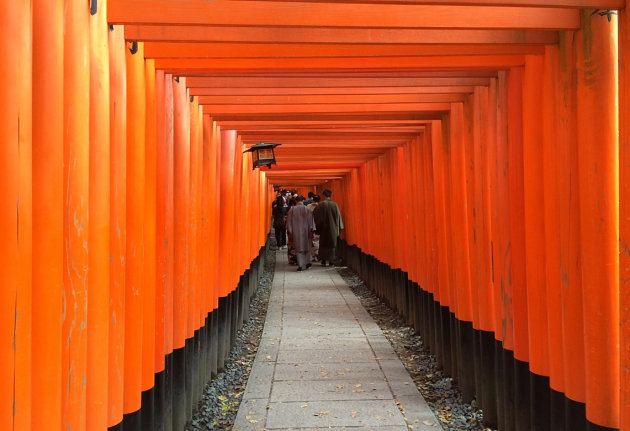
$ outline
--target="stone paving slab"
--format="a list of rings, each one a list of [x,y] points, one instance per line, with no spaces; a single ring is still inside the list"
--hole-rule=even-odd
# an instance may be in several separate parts
[[[270,403],[267,421],[267,429],[284,428],[290,424],[299,424],[303,427],[327,427],[334,426],[338,427],[359,426],[389,426],[405,424],[403,416],[393,400],[362,400],[360,401],[339,401],[329,402],[325,401]]]
[[[384,379],[377,380],[371,379],[351,380],[323,380],[309,381],[307,385],[302,381],[298,380],[290,381],[275,381],[271,395],[271,402],[308,401],[315,399],[320,400],[353,400],[378,399],[391,398],[391,394]]]
[[[233,428],[234,431],[291,430],[373,430],[386,431],[421,430],[442,431],[439,423],[418,391],[409,375],[380,329],[336,271],[315,265],[311,269],[298,273],[286,263],[286,253],[278,253],[268,312],[262,338]]]
[[[377,362],[348,364],[340,363],[322,363],[318,364],[308,363],[294,363],[276,364],[274,379],[275,381],[290,380],[299,380],[308,381],[347,378],[351,377],[357,379],[372,378],[385,378]]]

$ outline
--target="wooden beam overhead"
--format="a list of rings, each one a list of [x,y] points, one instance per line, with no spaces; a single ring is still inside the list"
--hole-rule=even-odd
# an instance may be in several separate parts
[[[325,88],[346,87],[364,88],[369,87],[429,87],[452,86],[489,86],[489,79],[485,77],[368,77],[295,77],[250,77],[246,76],[234,77],[220,77],[208,76],[206,77],[190,77],[186,80],[188,88],[312,88],[324,91]]]
[[[446,93],[442,94],[413,94],[359,95],[306,95],[284,96],[198,96],[199,104],[206,105],[289,105],[293,104],[300,105],[304,104],[308,105],[313,104],[367,104],[390,103],[415,103],[454,102],[463,101],[465,97],[465,93]]]
[[[424,111],[433,112],[445,112],[450,110],[450,103],[446,102],[438,103],[403,103],[381,104],[321,104],[299,105],[292,104],[280,105],[203,105],[204,113],[215,115],[236,114],[285,114],[308,113],[321,113],[325,114],[338,113],[375,113],[398,112],[420,112]]]
[[[169,58],[173,59],[192,58],[294,58],[349,57],[407,56],[448,55],[544,54],[544,46],[539,44],[394,44],[256,44],[210,43],[147,42],[144,49],[145,57],[159,59]]]
[[[361,58],[353,57],[335,58],[285,59],[159,59],[155,61],[155,69],[161,69],[168,73],[183,75],[198,73],[210,74],[217,70],[258,70],[262,69],[277,70],[339,70],[348,69],[352,70],[379,69],[455,69],[463,70],[476,69],[502,69],[524,65],[525,56],[519,55],[507,55],[485,56],[437,56],[415,57],[373,57]]]
[[[108,5],[108,22],[115,24],[154,24],[185,25],[248,26],[311,27],[399,28],[468,28],[485,29],[489,28],[506,29],[577,29],[580,25],[579,13],[576,9],[545,7],[481,6],[456,6],[448,5],[357,3],[330,3],[267,1],[244,1],[216,0],[211,2],[200,0],[161,1],[157,0],[109,0]]]
[[[378,3],[383,4],[414,5],[440,5],[463,6],[510,6],[533,7],[557,7],[580,8],[619,9],[625,8],[626,0],[300,0],[305,2],[320,3],[324,3],[335,2],[351,4],[359,3],[368,4]],[[292,0],[276,0],[279,1],[294,1]]]
[[[311,88],[303,88],[299,87],[287,88],[203,88],[198,87],[189,88],[189,94],[192,96],[224,96],[235,97],[244,96],[249,97],[315,95],[319,96],[326,95],[394,95],[417,94],[435,94],[470,93],[474,91],[475,86],[443,86],[441,87],[379,87]]]
[[[227,27],[205,26],[139,25],[125,25],[125,39],[130,40],[153,42],[214,42],[237,43],[273,43],[290,44],[294,43],[321,44],[555,44],[558,40],[558,32],[553,30],[509,29],[502,30],[464,29],[422,29],[336,28],[271,27]]]

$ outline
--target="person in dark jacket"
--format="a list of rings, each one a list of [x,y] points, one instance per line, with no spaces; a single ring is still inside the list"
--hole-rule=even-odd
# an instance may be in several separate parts
[[[319,237],[319,253],[318,257],[321,262],[322,266],[326,266],[326,263],[329,262],[329,266],[333,266],[333,262],[335,258],[335,249],[337,244],[337,240],[341,231],[344,227],[339,209],[336,203],[331,200],[332,192],[327,189],[322,192],[326,199],[319,203],[313,212],[314,219]]]
[[[273,204],[272,210],[273,220],[273,225],[275,233],[277,247],[280,248],[284,247],[287,244],[286,239],[286,223],[285,219],[286,215],[286,209],[284,200],[282,196],[279,194]]]

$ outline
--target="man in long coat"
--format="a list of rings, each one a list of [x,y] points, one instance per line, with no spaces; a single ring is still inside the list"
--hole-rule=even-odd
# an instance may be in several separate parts
[[[318,204],[313,213],[317,230],[319,234],[319,256],[322,266],[326,266],[326,261],[332,267],[335,257],[335,250],[340,232],[344,228],[339,209],[336,203],[331,200],[332,191],[324,189],[323,194],[326,199]]]
[[[298,272],[311,266],[310,260],[311,240],[312,233],[315,228],[312,211],[303,205],[304,197],[299,195],[296,199],[297,203],[288,212],[286,225],[288,233],[292,236],[293,245],[295,249],[298,265]]]

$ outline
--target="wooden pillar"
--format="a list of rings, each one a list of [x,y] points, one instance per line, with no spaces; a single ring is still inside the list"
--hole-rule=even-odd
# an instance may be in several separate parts
[[[435,223],[437,254],[437,271],[438,283],[435,289],[439,289],[439,301],[442,306],[447,306],[451,305],[450,296],[448,267],[447,236],[445,198],[442,140],[442,121],[432,121],[431,132],[432,157],[428,159],[428,163],[432,164],[433,188],[434,209],[435,213],[434,219]]]
[[[0,347],[4,353],[0,361],[0,377],[3,383],[0,387],[0,428],[30,430],[31,408],[31,353],[32,223],[31,126],[32,122],[31,99],[31,51],[31,4],[27,2],[1,2],[0,7],[0,56],[2,63],[0,70],[0,169],[0,181],[2,185],[3,197],[0,207],[0,260],[2,264],[0,272]]]
[[[145,147],[146,131],[145,127],[146,109],[145,67],[144,60],[143,43],[138,43],[136,52],[132,54],[130,49],[126,49],[127,79],[127,118],[126,211],[126,260],[125,295],[124,408],[124,414],[134,414],[131,429],[135,428],[139,422],[138,412],[141,406],[142,370],[143,313],[144,307],[144,264],[145,182]]]
[[[89,144],[90,60],[88,48],[89,20],[88,5],[79,0],[67,0],[65,6],[64,72],[64,237],[64,288],[63,353],[62,382],[69,382],[63,385],[63,400],[62,427],[79,431],[86,430],[86,395],[84,383],[86,378],[87,344],[87,298],[88,243]]]
[[[611,22],[606,18],[584,10],[582,14],[582,28],[578,34],[577,47],[578,78],[577,83],[577,147],[579,168],[580,224],[582,243],[582,271],[586,352],[586,418],[595,424],[615,428],[619,426],[619,199],[619,172],[617,52],[617,19],[613,16]]]
[[[574,191],[579,189],[577,143],[577,89],[575,83],[577,79],[575,40],[576,32],[560,32],[558,59],[558,76],[556,81],[558,85],[555,105],[558,124],[555,130],[558,168],[558,195],[569,197],[558,201],[559,225],[560,270],[562,275],[562,289],[563,319],[564,391],[568,399],[581,403],[585,402],[585,346],[584,339],[574,334],[584,334],[583,297],[581,268],[580,209],[580,195]]]
[[[142,311],[143,315],[142,336],[142,380],[141,384],[142,396],[142,429],[154,429],[154,391],[150,390],[154,387],[155,376],[156,314],[156,182],[157,169],[156,160],[157,121],[155,61],[148,59],[144,61],[145,75],[145,108],[144,185],[143,242],[144,246],[143,261],[143,304]]]
[[[185,353],[189,307],[188,300],[189,281],[188,254],[189,240],[190,174],[190,112],[187,99],[185,78],[173,78],[174,128],[174,187],[173,191],[174,201],[174,275],[173,298],[173,337],[174,365],[176,369],[174,374],[173,403],[173,430],[182,429],[186,421]]]
[[[454,266],[454,279],[457,296],[457,311],[459,320],[465,322],[473,322],[473,310],[471,286],[468,229],[467,206],[473,204],[467,201],[465,168],[466,170],[464,124],[464,114],[463,103],[452,103],[451,107],[450,116],[451,143],[450,147],[451,161],[451,194],[449,198],[452,202],[451,209],[450,229],[452,233],[451,250],[452,261],[449,263]]]
[[[620,161],[619,165],[620,199],[620,311],[620,333],[621,383],[620,428],[624,430],[630,429],[630,272],[630,133],[630,16],[627,9],[619,11],[619,97]]]
[[[120,424],[123,416],[125,303],[126,213],[126,172],[127,112],[126,71],[124,30],[122,26],[114,26],[109,30],[110,74],[110,218],[110,251],[111,257],[110,266],[109,305],[108,382],[108,427]]]
[[[51,424],[61,424],[61,391],[49,388],[61,388],[63,271],[63,0],[54,1],[38,0],[33,3],[33,93],[37,95],[37,103],[33,104],[33,301],[32,344],[32,398],[36,400],[36,408],[31,414],[31,429],[45,429]],[[0,428],[13,429],[5,423],[0,415]],[[3,137],[3,142],[9,142],[8,137]],[[2,22],[3,29],[8,24]],[[3,100],[0,104],[8,103]]]
[[[219,168],[221,181],[220,190],[220,233],[219,260],[221,271],[219,288],[220,290],[220,297],[224,297],[228,295],[234,286],[232,277],[234,262],[233,250],[235,245],[234,242],[234,207],[235,203],[234,190],[234,171],[235,159],[234,161],[236,138],[236,132],[232,130],[221,131],[221,159]]]
[[[557,156],[558,139],[556,131],[558,130],[558,118],[556,114],[558,71],[558,46],[550,46],[545,49],[543,78],[542,85],[543,102],[542,117],[542,165],[544,190],[545,261],[546,302],[548,325],[548,347],[550,387],[556,391],[564,392],[564,362],[562,324],[563,307],[561,287],[562,281],[560,266],[560,250],[561,244],[559,218],[559,200],[568,199],[569,194],[559,194],[560,165]]]
[[[538,375],[547,376],[549,367],[546,283],[545,274],[545,238],[544,209],[543,157],[543,121],[541,106],[543,106],[541,79],[543,72],[543,58],[539,56],[527,56],[523,79],[523,142],[522,146],[523,162],[524,218],[526,288],[527,296],[527,328],[530,371]]]
[[[89,212],[88,255],[89,259],[88,276],[89,287],[87,300],[90,306],[87,318],[87,365],[86,388],[87,407],[86,418],[87,430],[101,430],[107,428],[108,375],[103,371],[108,369],[108,343],[102,342],[109,338],[109,299],[110,217],[110,146],[109,61],[107,11],[105,2],[100,2],[95,14],[90,16],[90,98],[89,123],[90,127],[89,164]]]

